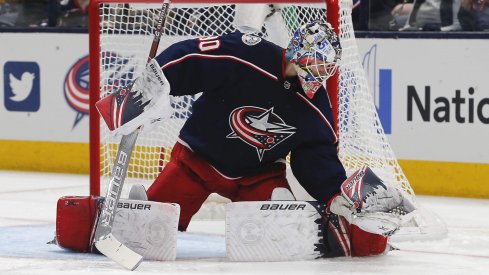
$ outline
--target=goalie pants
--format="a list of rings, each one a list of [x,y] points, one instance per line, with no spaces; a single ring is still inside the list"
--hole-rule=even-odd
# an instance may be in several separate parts
[[[284,163],[277,163],[269,170],[253,176],[243,177],[235,179],[227,178],[221,174],[205,160],[197,154],[179,143],[176,143],[172,151],[170,161],[163,170],[148,190],[148,199],[153,201],[179,203],[181,210],[179,228],[180,231],[185,231],[192,217],[200,208],[204,202],[211,193],[216,193],[233,201],[260,201],[269,200],[273,190],[277,187],[284,187],[290,189],[286,176],[286,167]]]

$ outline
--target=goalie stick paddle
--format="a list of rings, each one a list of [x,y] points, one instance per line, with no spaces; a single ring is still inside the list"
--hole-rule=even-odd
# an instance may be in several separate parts
[[[96,224],[94,237],[93,241],[96,248],[102,253],[108,257],[131,271],[137,268],[142,261],[143,257],[130,249],[115,238],[112,233],[112,227],[118,202],[121,195],[122,190],[132,152],[139,133],[140,129],[137,129],[128,135],[124,135],[121,140],[116,157],[116,161],[112,170],[112,176],[107,189],[106,198],[103,204],[101,212]],[[170,0],[164,0],[162,6],[148,58],[148,62],[156,56],[157,51],[165,23],[169,8]]]

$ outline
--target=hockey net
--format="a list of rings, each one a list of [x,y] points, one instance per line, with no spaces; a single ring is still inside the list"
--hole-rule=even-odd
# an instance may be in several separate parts
[[[327,86],[336,116],[336,125],[339,136],[339,157],[349,174],[367,163],[385,182],[403,190],[414,204],[420,207],[414,193],[395,156],[383,131],[363,69],[360,63],[351,18],[352,0],[330,0],[288,1],[280,0],[263,3],[253,0],[233,2],[224,0],[210,1],[174,0],[171,4],[159,50],[163,50],[175,42],[194,37],[220,35],[238,30],[251,31],[248,25],[259,25],[257,34],[285,48],[292,33],[301,24],[314,20],[329,21],[339,34],[343,52],[340,69],[336,75],[328,80]],[[100,98],[130,83],[140,74],[146,63],[162,0],[97,0],[90,3],[90,65],[91,107]],[[123,193],[127,194],[132,184],[139,183],[149,186],[169,160],[172,147],[176,141],[181,127],[192,112],[192,104],[200,95],[172,98],[173,115],[171,119],[162,122],[150,133],[140,134],[134,150]],[[90,108],[90,139],[91,151],[90,194],[97,195],[104,192],[108,182],[120,139],[112,136],[94,108]],[[428,238],[441,237],[447,232],[444,224],[427,210],[422,210],[398,235],[415,235]],[[223,204],[228,201],[216,195],[211,195],[198,215],[202,218],[223,218]],[[299,199],[309,199],[306,192],[291,177],[290,181],[294,192]]]

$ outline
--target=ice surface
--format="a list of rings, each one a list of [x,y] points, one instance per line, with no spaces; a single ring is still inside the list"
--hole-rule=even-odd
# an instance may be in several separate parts
[[[54,238],[56,200],[63,195],[88,195],[88,176],[22,172],[0,171],[0,274],[176,274],[390,274],[394,275],[413,274],[489,274],[489,200],[419,196],[421,203],[444,219],[448,226],[449,231],[447,239],[432,241],[400,242],[393,244],[401,250],[391,252],[387,255],[378,257],[322,259],[311,261],[238,263],[227,261],[225,257],[224,221],[192,221],[188,233],[180,233],[178,239],[177,260],[173,262],[144,261],[136,271],[126,271],[104,256],[70,252],[46,243]]]

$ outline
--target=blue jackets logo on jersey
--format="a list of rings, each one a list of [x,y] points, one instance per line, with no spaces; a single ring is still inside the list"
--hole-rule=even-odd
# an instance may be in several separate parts
[[[38,64],[34,62],[6,62],[4,66],[4,102],[6,109],[10,111],[31,112],[35,112],[39,110],[40,106],[40,69]]]
[[[229,117],[230,126],[233,132],[228,135],[227,138],[238,138],[245,142],[256,149],[260,162],[263,158],[263,155],[266,150],[270,150],[283,141],[295,133],[296,128],[288,125],[277,115],[273,111],[273,107],[267,110],[259,107],[249,106],[244,106],[236,109],[232,111]]]

